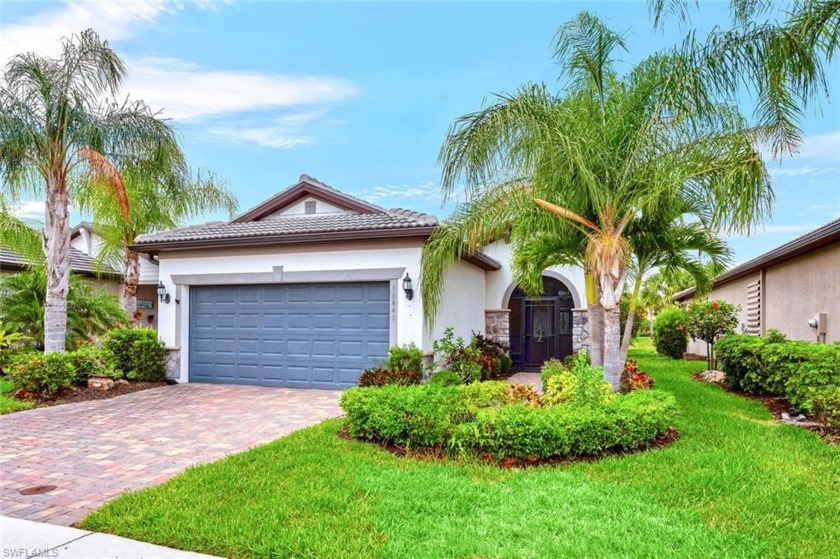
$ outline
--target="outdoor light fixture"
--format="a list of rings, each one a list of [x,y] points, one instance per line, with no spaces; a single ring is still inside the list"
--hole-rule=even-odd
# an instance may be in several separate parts
[[[412,286],[412,281],[407,271],[406,274],[402,281],[402,286],[406,296],[407,300],[412,300],[414,292]]]
[[[168,294],[164,285],[161,280],[157,288],[158,297],[160,302],[164,303],[169,304],[171,299],[170,295]]]

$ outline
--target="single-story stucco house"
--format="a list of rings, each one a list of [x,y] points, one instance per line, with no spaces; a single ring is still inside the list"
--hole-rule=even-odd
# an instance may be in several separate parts
[[[791,339],[831,343],[840,341],[840,218],[732,269],[716,278],[711,291],[705,298],[724,300],[739,307],[740,332],[762,336],[771,328],[778,329]],[[674,301],[681,304],[689,303],[694,299],[696,290],[692,288],[675,294]],[[688,352],[706,356],[705,342],[689,342]]]
[[[156,327],[158,304],[157,287],[159,282],[158,265],[150,256],[142,254],[139,260],[140,266],[140,274],[137,295],[137,305],[138,323],[150,327]],[[82,221],[71,230],[71,251],[75,250],[96,258],[102,245],[102,239],[90,222]],[[119,282],[114,293],[122,296],[122,274],[118,275]]]
[[[567,356],[586,343],[583,271],[572,267],[551,268],[544,273],[545,295],[539,299],[527,299],[511,278],[509,246],[501,240],[456,263],[447,273],[441,307],[434,328],[427,327],[418,288],[422,247],[439,222],[433,216],[402,209],[386,210],[302,175],[299,182],[228,222],[217,222],[137,237],[133,249],[153,256],[159,263],[159,279],[169,303],[160,305],[158,324],[160,337],[169,348],[168,374],[180,382],[211,382],[293,387],[344,388],[355,384],[362,370],[384,359],[391,345],[415,344],[428,354],[446,327],[453,327],[457,335],[467,337],[473,332],[486,332],[509,343],[517,368],[537,368],[546,358]]]

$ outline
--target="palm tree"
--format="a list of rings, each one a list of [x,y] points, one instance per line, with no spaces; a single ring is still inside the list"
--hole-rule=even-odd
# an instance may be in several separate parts
[[[127,162],[137,162],[162,145],[175,145],[175,132],[139,101],[116,102],[115,97],[125,73],[125,65],[107,43],[91,29],[62,41],[62,55],[56,59],[42,57],[32,53],[18,54],[7,63],[0,93],[0,175],[13,196],[27,190],[32,194],[46,196],[46,215],[44,237],[47,281],[44,326],[46,352],[64,351],[67,326],[67,298],[70,274],[69,259],[71,188],[81,175],[95,176],[98,187],[108,190],[119,200],[124,218],[128,218],[128,205],[124,187],[115,168]]]
[[[780,4],[766,0],[730,0],[730,8],[733,28],[724,30],[716,28],[700,41],[692,31],[679,49],[696,70],[695,78],[704,89],[734,101],[746,92],[755,103],[754,116],[759,125],[767,130],[777,157],[796,152],[802,137],[801,124],[808,106],[829,96],[825,68],[840,48],[840,3],[836,0],[795,0],[785,9]],[[670,16],[674,16],[684,23],[690,23],[692,12],[701,4],[684,0],[648,0],[655,27],[661,28]]]
[[[640,215],[656,215],[677,200],[692,213],[690,217],[709,229],[726,231],[747,230],[769,210],[772,195],[769,178],[756,144],[764,131],[748,128],[735,107],[719,103],[697,84],[690,61],[674,54],[652,56],[621,77],[613,69],[615,51],[624,47],[623,39],[585,11],[576,19],[560,27],[554,47],[565,79],[565,92],[552,95],[544,85],[528,85],[473,114],[459,118],[451,128],[441,152],[443,190],[447,196],[463,185],[471,200],[456,217],[463,225],[439,228],[424,253],[421,282],[427,316],[437,311],[434,293],[442,288],[440,268],[449,264],[454,256],[440,247],[453,247],[455,253],[476,251],[504,225],[498,219],[505,219],[515,246],[534,233],[566,235],[582,240],[582,261],[595,278],[597,295],[604,312],[604,376],[617,389],[624,363],[621,357],[619,301],[624,289],[633,247],[629,239],[630,228]],[[479,202],[492,200],[505,205],[497,210]],[[457,239],[434,238],[461,233]],[[544,211],[531,211],[535,204]]]
[[[140,255],[129,248],[138,235],[179,227],[182,220],[217,210],[233,214],[239,209],[235,196],[215,176],[204,174],[193,175],[186,166],[180,150],[157,154],[154,165],[128,165],[119,172],[128,197],[128,217],[124,218],[117,200],[100,189],[91,188],[91,183],[85,183],[77,190],[76,201],[80,208],[92,214],[95,228],[102,241],[96,259],[98,263],[122,268],[124,277],[123,292],[123,305],[128,316],[134,316],[140,275]]]

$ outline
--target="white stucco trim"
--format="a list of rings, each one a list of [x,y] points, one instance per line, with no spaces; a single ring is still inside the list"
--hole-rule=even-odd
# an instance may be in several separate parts
[[[551,269],[547,269],[542,272],[543,277],[550,277],[563,283],[569,290],[572,296],[575,310],[576,309],[581,307],[581,300],[573,282],[563,274]],[[515,281],[510,283],[503,296],[501,309],[507,309],[509,305],[511,295],[518,285]]]

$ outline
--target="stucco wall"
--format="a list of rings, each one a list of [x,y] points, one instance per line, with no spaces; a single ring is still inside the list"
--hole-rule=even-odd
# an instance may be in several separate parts
[[[484,248],[482,252],[495,259],[503,265],[500,270],[487,272],[487,278],[485,296],[485,305],[487,309],[502,309],[507,308],[507,299],[515,284],[510,266],[511,254],[511,246],[504,241],[498,241]],[[561,266],[548,269],[558,278],[562,280],[569,288],[574,298],[576,307],[585,306],[585,286],[583,270],[577,267]]]
[[[425,351],[431,350],[431,342],[443,336],[444,330],[448,327],[454,327],[456,335],[469,339],[472,332],[485,332],[485,271],[471,264],[462,261],[457,263],[446,272],[445,279],[445,287],[441,298],[441,302],[433,330],[430,332],[431,338],[424,341]]]
[[[776,328],[785,333],[789,338],[810,341],[816,341],[816,331],[807,326],[807,320],[819,313],[827,313],[827,331],[826,342],[831,343],[840,340],[840,243],[835,243],[826,247],[767,269],[765,275],[765,285],[763,290],[767,303],[765,328]]]
[[[758,272],[737,280],[723,285],[712,290],[705,298],[710,300],[719,299],[724,300],[739,307],[737,332],[741,332],[747,320],[746,312],[747,308],[747,285],[759,279],[759,273]],[[687,352],[699,355],[706,355],[706,344],[702,341],[692,341],[690,338]]]
[[[182,357],[181,382],[187,382],[188,373],[189,286],[176,287],[171,279],[172,275],[197,275],[231,273],[250,273],[271,272],[275,266],[283,266],[283,272],[309,272],[347,270],[368,270],[386,268],[405,268],[416,283],[419,276],[421,241],[395,241],[317,245],[264,249],[232,249],[221,251],[181,252],[164,253],[160,255],[160,278],[173,298],[172,303],[159,305],[158,322],[160,337],[167,346],[180,348]],[[413,301],[408,301],[399,286],[396,298],[397,344],[414,343],[420,347],[424,345],[422,305],[417,289]],[[181,304],[174,303],[177,296]]]

